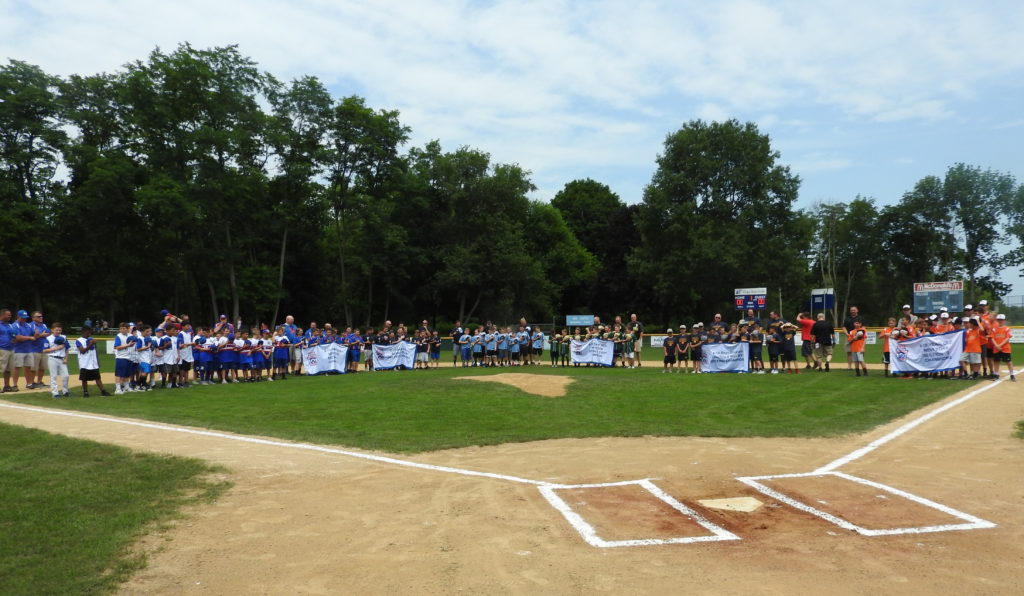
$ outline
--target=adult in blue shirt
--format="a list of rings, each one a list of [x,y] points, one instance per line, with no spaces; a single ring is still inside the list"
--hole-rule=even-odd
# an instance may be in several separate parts
[[[43,371],[49,367],[44,361],[45,357],[43,350],[48,348],[48,338],[50,334],[50,330],[44,322],[43,314],[36,310],[32,315],[32,323],[36,339],[32,344],[31,352],[33,357],[33,362],[32,367],[35,372],[36,377],[32,387],[36,388],[46,387],[43,383]]]
[[[23,370],[25,375],[26,383],[26,389],[34,389],[32,365],[34,358],[32,351],[33,345],[36,339],[34,326],[30,321],[28,312],[20,309],[17,313],[17,320],[12,325],[14,336],[13,382],[11,386],[11,391],[17,391],[19,373]]]
[[[0,309],[0,371],[3,375],[3,387],[2,392],[6,393],[11,391],[10,384],[10,374],[13,369],[14,349],[14,331],[10,322],[12,314],[9,308]]]

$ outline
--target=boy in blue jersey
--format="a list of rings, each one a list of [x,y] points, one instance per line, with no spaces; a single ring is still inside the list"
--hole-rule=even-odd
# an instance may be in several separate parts
[[[287,328],[283,325],[277,327],[273,338],[274,346],[273,358],[274,362],[274,376],[282,380],[287,379],[288,367],[290,360],[291,340]]]
[[[194,368],[195,382],[200,385],[209,385],[207,376],[208,372],[208,361],[207,331],[205,327],[200,326],[196,329],[196,333],[193,338],[194,358]]]
[[[521,324],[516,334],[517,339],[517,343],[519,347],[519,366],[525,366],[531,362],[531,343],[530,333],[526,330],[524,325]]]
[[[462,367],[468,367],[471,358],[472,350],[472,337],[469,333],[468,329],[463,329],[462,335],[457,340],[457,344],[459,347]]]
[[[148,326],[143,326],[140,331],[142,336],[137,347],[138,359],[139,359],[138,372],[136,379],[136,387],[140,388],[144,391],[151,390],[153,382],[153,358],[154,352],[152,338],[152,329]]]
[[[439,368],[440,356],[441,354],[442,340],[437,330],[433,330],[429,338],[430,350],[430,356],[432,368]]]
[[[349,348],[348,357],[348,361],[349,365],[347,370],[352,373],[358,373],[360,360],[361,359],[364,346],[361,330],[357,328],[349,334],[347,339]]]
[[[540,365],[542,360],[544,340],[545,336],[539,328],[534,331],[532,338],[531,355],[531,364]]]
[[[13,379],[10,391],[17,392],[19,372],[23,371],[26,383],[26,389],[35,389],[34,378],[32,346],[36,339],[34,327],[30,321],[29,312],[20,309],[17,313],[17,320],[11,326],[13,337],[13,356],[12,365]]]
[[[236,376],[236,382],[240,381],[238,380],[239,375],[244,382],[252,382],[253,378],[252,373],[252,345],[250,340],[250,336],[248,331],[243,330],[235,340],[237,363],[236,369],[238,373]]]
[[[500,366],[504,367],[508,363],[509,345],[509,336],[507,328],[499,328],[497,338],[498,362]]]
[[[474,333],[472,342],[473,354],[473,367],[480,367],[484,365],[484,347],[485,349],[483,329],[479,326]]]
[[[489,367],[497,367],[497,337],[498,335],[494,327],[490,327],[487,331],[484,336],[486,362],[485,365]]]
[[[258,382],[263,380],[263,372],[266,360],[262,338],[262,331],[257,328],[252,328],[251,333],[252,339],[250,340],[251,346],[251,371],[254,382]]]

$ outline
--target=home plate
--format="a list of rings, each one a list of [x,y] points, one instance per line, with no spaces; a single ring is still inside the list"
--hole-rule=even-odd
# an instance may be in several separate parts
[[[753,512],[763,506],[763,503],[757,499],[752,497],[739,497],[735,498],[700,500],[698,502],[701,506],[712,509],[743,512],[748,513]]]

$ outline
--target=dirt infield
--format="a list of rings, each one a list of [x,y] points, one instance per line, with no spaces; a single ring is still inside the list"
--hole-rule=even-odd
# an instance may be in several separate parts
[[[604,549],[590,546],[533,485],[383,464],[341,455],[119,424],[107,421],[0,407],[0,421],[146,450],[203,458],[230,468],[234,488],[212,505],[191,511],[187,519],[142,546],[153,551],[150,564],[124,587],[124,593],[293,594],[381,593],[677,593],[689,590],[715,594],[778,593],[1016,594],[1024,590],[1024,441],[1011,437],[1014,421],[1024,417],[1024,394],[1016,384],[1003,383],[848,464],[840,471],[906,491],[995,523],[992,529],[872,537],[862,536],[771,499],[738,482],[736,477],[810,472],[921,415],[921,411],[865,435],[829,439],[615,438],[547,441],[435,452],[406,458],[416,462],[503,474],[567,485],[651,479],[660,489],[741,539],[734,541]],[[634,488],[564,490],[566,501],[612,539],[655,533],[663,536],[700,534],[691,522]],[[870,524],[924,525],[942,517],[890,498],[878,510],[869,506],[880,494],[833,480],[779,481],[774,487]],[[702,508],[697,500],[751,495],[767,504],[751,514]]]

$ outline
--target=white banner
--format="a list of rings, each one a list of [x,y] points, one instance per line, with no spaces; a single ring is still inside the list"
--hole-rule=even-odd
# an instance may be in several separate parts
[[[959,369],[959,361],[963,351],[964,337],[964,329],[935,335],[928,335],[900,342],[890,339],[891,367],[893,372],[911,373],[916,372],[939,372]]]
[[[737,372],[749,372],[749,344],[744,342],[736,343],[723,343],[707,344],[702,347],[701,368],[704,373]]]
[[[374,370],[386,370],[393,369],[399,366],[403,366],[409,369],[413,368],[415,363],[416,349],[416,345],[405,341],[395,344],[385,345],[373,344],[373,362]]]
[[[615,344],[611,341],[596,339],[592,339],[583,342],[575,340],[571,341],[571,360],[573,363],[590,364],[596,364],[604,366],[612,366],[614,355],[613,348]]]
[[[332,343],[302,349],[303,364],[307,375],[315,375],[330,372],[345,373],[348,351],[348,347],[337,343]]]

